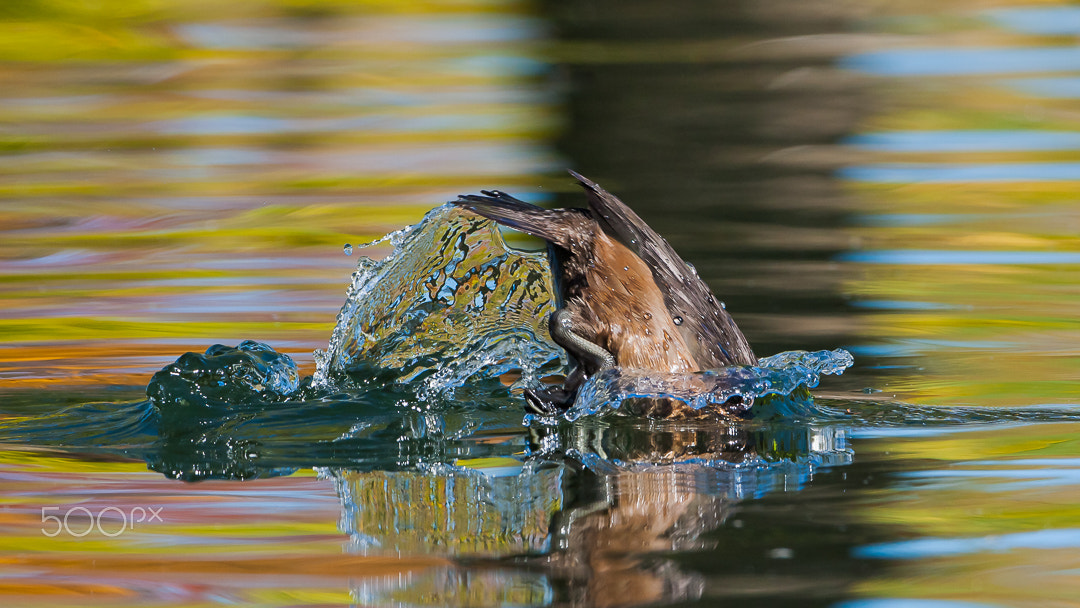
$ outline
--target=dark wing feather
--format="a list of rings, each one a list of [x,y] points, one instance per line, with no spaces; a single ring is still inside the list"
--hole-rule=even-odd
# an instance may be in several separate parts
[[[698,364],[705,368],[713,368],[732,364],[751,365],[756,363],[756,358],[748,342],[731,317],[720,305],[706,284],[696,275],[667,242],[626,205],[592,181],[575,172],[569,172],[585,188],[593,217],[606,233],[620,241],[649,265],[671,315],[682,317],[682,322],[678,329],[693,352]]]

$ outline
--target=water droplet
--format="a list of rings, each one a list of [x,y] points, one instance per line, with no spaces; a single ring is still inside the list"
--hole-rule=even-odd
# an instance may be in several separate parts
[[[674,324],[678,326],[682,324],[684,319],[680,316],[675,316],[673,319]]]
[[[645,312],[643,315],[643,318],[647,321],[652,319],[653,315],[649,312]]]
[[[353,252],[353,247],[350,243],[346,243],[343,248],[343,250],[346,256],[351,256]]]
[[[720,303],[721,310],[722,309],[726,310],[726,303],[722,301]]]

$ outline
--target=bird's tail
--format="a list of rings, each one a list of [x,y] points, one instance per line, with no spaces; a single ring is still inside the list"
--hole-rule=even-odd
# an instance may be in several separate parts
[[[549,210],[520,200],[500,191],[481,191],[482,195],[462,195],[453,203],[498,223],[533,236],[538,237],[569,250],[574,246],[575,240],[580,242],[580,235],[577,239],[573,238],[580,233],[583,221],[590,221],[587,215],[572,209]]]

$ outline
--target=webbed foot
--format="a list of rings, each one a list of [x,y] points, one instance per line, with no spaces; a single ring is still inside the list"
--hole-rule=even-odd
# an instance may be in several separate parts
[[[526,410],[542,416],[554,416],[568,409],[572,405],[575,394],[568,392],[562,387],[553,387],[542,389],[525,389],[524,394],[526,401]]]

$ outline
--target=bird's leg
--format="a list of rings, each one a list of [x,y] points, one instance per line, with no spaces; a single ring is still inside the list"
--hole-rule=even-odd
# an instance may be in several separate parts
[[[550,416],[570,408],[580,387],[589,376],[615,367],[616,363],[612,354],[602,347],[586,339],[574,331],[570,312],[564,308],[552,313],[549,320],[549,330],[555,343],[564,348],[577,361],[561,387],[537,390],[526,389],[525,394],[528,409],[541,415]]]
[[[601,346],[589,341],[574,331],[571,312],[563,307],[552,313],[549,319],[549,330],[555,343],[561,346],[576,358],[589,376],[615,367],[616,363],[613,355]]]

